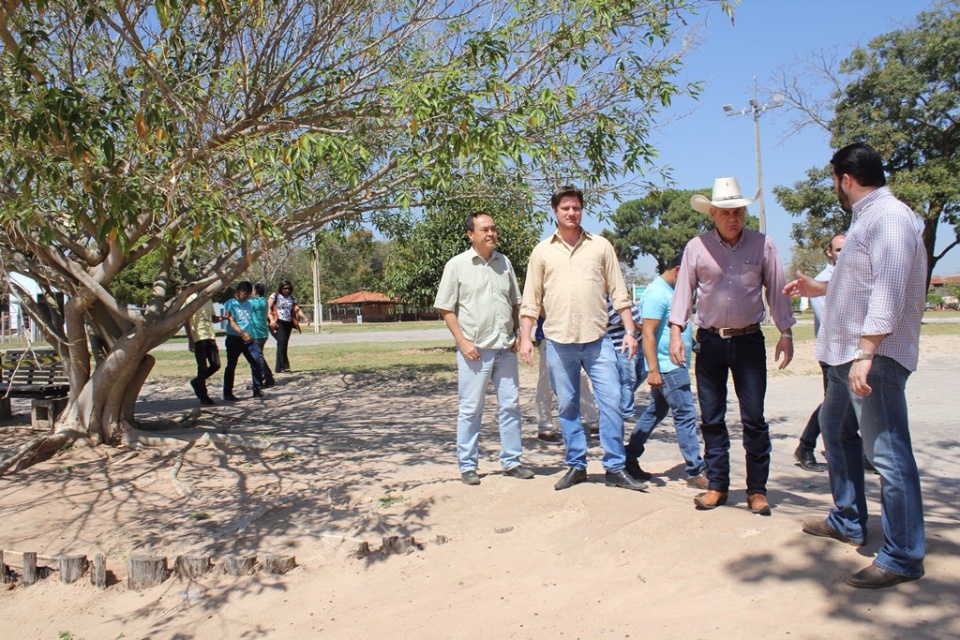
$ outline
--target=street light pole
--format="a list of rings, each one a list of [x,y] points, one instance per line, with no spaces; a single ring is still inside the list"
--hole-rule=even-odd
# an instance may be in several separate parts
[[[760,193],[759,204],[759,224],[761,233],[766,233],[765,209],[765,198],[763,190],[761,149],[759,121],[761,114],[767,110],[783,106],[783,96],[775,96],[773,102],[761,104],[757,98],[757,91],[756,78],[754,78],[754,98],[749,101],[749,105],[737,111],[729,104],[722,106],[726,116],[752,115],[755,126],[755,135],[757,166],[758,186]]]

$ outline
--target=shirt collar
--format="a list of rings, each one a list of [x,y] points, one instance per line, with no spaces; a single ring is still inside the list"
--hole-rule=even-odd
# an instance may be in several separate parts
[[[582,242],[588,241],[592,239],[593,235],[588,232],[581,227],[580,231],[581,231],[580,235],[578,239],[577,246]],[[565,242],[561,236],[560,237],[559,228],[557,228],[554,233],[551,237],[551,241],[559,242],[565,244]]]
[[[499,254],[496,250],[493,251],[489,260],[485,260],[475,249],[472,245],[468,249],[468,253],[470,254],[471,260],[478,260],[484,264],[492,262],[496,259]]]
[[[738,242],[734,245],[729,244],[720,236],[719,232],[715,226],[711,231],[711,233],[716,241],[720,243],[724,247],[734,250],[738,249],[742,244],[746,236],[747,229],[744,227],[741,232],[741,236]]]
[[[864,209],[876,200],[890,194],[890,188],[887,186],[886,186],[875,189],[852,205],[851,223],[857,219],[862,213]]]

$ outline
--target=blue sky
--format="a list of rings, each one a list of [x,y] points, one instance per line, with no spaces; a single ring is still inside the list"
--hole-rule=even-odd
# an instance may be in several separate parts
[[[715,177],[736,176],[745,194],[754,194],[757,186],[754,122],[750,115],[727,117],[721,106],[731,104],[737,109],[745,107],[753,96],[754,76],[761,89],[772,84],[771,78],[776,69],[817,50],[836,48],[842,59],[858,44],[866,45],[871,38],[911,24],[917,13],[929,9],[933,4],[914,0],[746,0],[737,8],[734,26],[718,9],[701,15],[701,45],[687,58],[682,80],[703,80],[706,88],[698,100],[679,100],[668,113],[689,115],[656,131],[652,140],[660,153],[660,164],[669,165],[677,188],[710,188]],[[806,169],[827,164],[832,153],[826,131],[812,128],[786,138],[794,115],[785,107],[765,112],[760,119],[760,131],[767,228],[780,250],[785,266],[789,266],[791,224],[797,220],[779,207],[771,190],[776,185],[790,186],[804,178]],[[956,248],[937,264],[936,275],[960,274],[960,248]],[[953,237],[952,228],[942,226],[938,233],[938,253]],[[655,271],[655,261],[641,256],[636,267],[652,275]],[[583,224],[590,231],[598,231],[611,225],[588,217]],[[756,203],[749,210],[756,216]]]

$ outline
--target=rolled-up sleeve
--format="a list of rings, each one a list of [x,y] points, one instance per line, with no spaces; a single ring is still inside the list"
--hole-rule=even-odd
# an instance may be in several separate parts
[[[536,318],[540,316],[544,289],[544,267],[541,250],[538,245],[532,252],[529,260],[521,302],[520,315],[524,317]]]
[[[766,289],[766,295],[772,318],[778,329],[782,332],[790,328],[796,323],[790,298],[783,294],[783,290],[786,284],[782,263],[777,249],[772,239],[768,235],[765,239],[764,256],[764,285]]]
[[[669,323],[685,328],[692,312],[693,296],[697,281],[695,259],[690,245],[701,240],[695,239],[689,243],[685,247],[670,309]]]

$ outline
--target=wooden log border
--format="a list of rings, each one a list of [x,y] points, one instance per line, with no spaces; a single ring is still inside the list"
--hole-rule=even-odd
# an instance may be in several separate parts
[[[127,584],[130,589],[138,591],[159,585],[174,575],[183,580],[193,580],[215,569],[223,573],[235,576],[251,575],[258,572],[270,575],[284,575],[299,565],[295,556],[268,554],[260,556],[253,554],[224,556],[217,561],[211,556],[187,554],[174,557],[171,561],[163,556],[139,553],[132,553],[127,560]],[[0,584],[30,586],[56,572],[64,584],[72,584],[81,580],[85,574],[89,577],[90,584],[99,589],[107,588],[107,559],[104,554],[96,553],[91,561],[86,555],[68,554],[45,556],[37,553],[0,549]]]
[[[217,561],[211,556],[187,554],[174,557],[171,562],[167,557],[149,554],[134,553],[129,556],[127,564],[127,583],[129,588],[138,591],[159,585],[174,575],[183,580],[193,580],[213,570],[234,576],[250,575],[259,572],[269,575],[283,575],[300,565],[294,556],[267,554],[225,555]],[[91,585],[99,589],[107,588],[107,557],[101,553],[94,554],[93,559],[77,554],[63,554],[56,556],[45,556],[37,553],[0,549],[0,584],[29,586],[56,572],[64,584],[76,584],[87,574]],[[388,555],[407,554],[424,549],[425,543],[419,542],[412,536],[388,536],[382,538],[379,547],[375,548],[368,542],[360,542],[354,557],[362,559],[375,554]],[[433,543],[440,545],[449,541],[446,536],[437,535]]]

